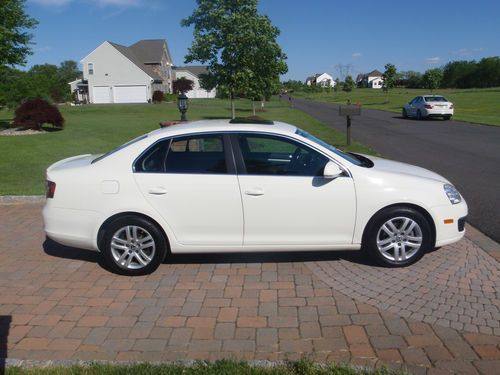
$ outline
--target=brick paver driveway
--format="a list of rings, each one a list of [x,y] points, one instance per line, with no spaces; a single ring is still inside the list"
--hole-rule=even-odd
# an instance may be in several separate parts
[[[9,358],[39,360],[56,359],[154,360],[239,358],[276,360],[306,356],[318,361],[344,361],[372,366],[403,367],[414,373],[482,373],[497,374],[500,367],[499,296],[499,269],[497,261],[483,252],[467,239],[429,254],[420,262],[410,268],[395,270],[382,269],[364,264],[358,255],[340,254],[315,254],[176,256],[150,276],[133,278],[113,275],[97,264],[99,257],[95,253],[63,247],[44,239],[39,204],[0,205],[0,353]]]

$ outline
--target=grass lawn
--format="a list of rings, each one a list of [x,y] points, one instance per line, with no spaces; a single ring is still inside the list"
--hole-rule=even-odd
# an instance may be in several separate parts
[[[245,375],[357,375],[361,374],[390,375],[389,371],[383,369],[375,370],[367,370],[339,365],[320,366],[311,362],[306,361],[292,362],[273,367],[266,367],[252,366],[244,362],[239,362],[227,360],[223,360],[212,363],[198,362],[191,366],[186,366],[169,364],[157,365],[149,364],[127,365],[111,365],[93,364],[86,366],[35,368],[30,369],[9,367],[6,372],[7,375],[62,375],[66,374],[77,375],[119,375],[123,374],[138,375],[154,375],[158,374],[167,375],[236,375],[244,374]]]
[[[14,136],[0,136],[0,195],[44,195],[45,171],[48,166],[58,160],[75,155],[101,153],[108,151],[139,135],[158,128],[160,121],[179,119],[179,113],[174,103],[135,105],[92,105],[76,107],[62,106],[61,111],[66,121],[64,130],[38,135]],[[288,103],[277,101],[266,103],[265,111],[257,114],[268,119],[284,121],[296,125],[334,145],[343,147],[345,143],[345,136],[328,127],[324,124],[297,110],[289,108]],[[187,115],[189,120],[219,118],[230,118],[230,107],[228,101],[209,99],[191,100]],[[237,101],[237,116],[248,116],[252,114],[250,101]],[[6,127],[13,117],[13,113],[5,110],[0,110],[0,126]],[[356,143],[345,149],[367,153],[374,152]]]
[[[489,89],[447,89],[437,90],[433,93],[443,95],[455,104],[455,113],[453,118],[457,120],[483,124],[500,126],[500,88],[493,88]],[[360,103],[366,108],[379,109],[394,112],[401,112],[403,105],[408,102],[416,96],[430,94],[429,90],[421,89],[405,89],[397,88],[389,90],[388,95],[381,90],[365,88],[363,89],[355,89],[349,93],[344,92],[316,93],[294,92],[292,96],[321,101],[330,102],[341,103],[345,104],[348,98],[353,104]]]

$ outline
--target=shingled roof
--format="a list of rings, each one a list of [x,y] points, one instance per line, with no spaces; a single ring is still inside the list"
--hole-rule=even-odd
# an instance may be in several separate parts
[[[140,57],[144,64],[152,63],[157,64],[161,63],[161,61],[163,54],[163,46],[165,45],[167,50],[167,54],[169,59],[171,58],[166,41],[162,39],[155,39],[151,40],[142,40],[137,42],[129,47],[128,48],[132,50],[136,56]]]
[[[199,77],[200,74],[207,74],[208,72],[207,67],[205,66],[183,66],[179,67],[175,67],[175,70],[181,71],[182,70],[187,71],[193,74],[194,76]]]
[[[163,53],[163,46],[166,46],[168,56],[170,56],[166,40],[158,39],[156,40],[142,40],[128,47],[108,41],[112,46],[143,71],[155,80],[161,81],[162,79],[152,68],[149,64],[160,64]]]

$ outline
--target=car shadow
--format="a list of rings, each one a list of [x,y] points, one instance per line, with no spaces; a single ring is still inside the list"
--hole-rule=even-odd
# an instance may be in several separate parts
[[[285,263],[302,262],[325,261],[337,261],[344,260],[353,263],[364,265],[377,266],[374,262],[361,251],[319,251],[277,252],[214,253],[202,254],[197,253],[189,254],[169,254],[163,263],[166,264],[219,264],[242,263]],[[44,251],[47,255],[60,258],[96,263],[106,270],[111,271],[102,261],[102,258],[99,252],[65,246],[47,238],[43,244]]]

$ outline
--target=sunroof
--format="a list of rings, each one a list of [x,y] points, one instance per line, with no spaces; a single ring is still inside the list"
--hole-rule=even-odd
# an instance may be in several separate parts
[[[237,117],[231,120],[230,121],[231,124],[259,124],[268,125],[272,125],[275,123],[271,120],[267,120],[258,116],[250,116],[248,117]]]

